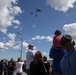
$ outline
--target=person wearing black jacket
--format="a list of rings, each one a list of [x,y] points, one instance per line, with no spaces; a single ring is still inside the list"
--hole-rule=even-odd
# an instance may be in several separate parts
[[[14,75],[14,73],[16,65],[15,61],[14,61],[12,57],[11,59],[8,63],[8,75]]]
[[[4,71],[4,62],[3,58],[0,62],[0,75],[2,75]]]
[[[26,73],[26,61],[24,61],[24,63],[22,67],[24,73],[25,71]]]
[[[46,71],[43,63],[42,56],[41,52],[39,51],[37,51],[34,57],[34,59],[30,64],[30,75],[46,75]]]
[[[50,75],[52,72],[52,68],[50,67],[50,63],[48,61],[46,56],[43,57],[43,62],[45,67],[47,71],[47,75]],[[49,72],[51,69],[51,73]]]

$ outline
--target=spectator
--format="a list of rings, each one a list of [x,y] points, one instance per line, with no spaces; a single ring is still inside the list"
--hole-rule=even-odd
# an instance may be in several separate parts
[[[14,75],[14,73],[16,65],[14,60],[13,59],[12,57],[11,59],[8,63],[8,75]]]
[[[52,69],[52,71],[53,75],[62,75],[61,69],[60,66],[60,62],[62,58],[64,55],[64,49],[63,51],[61,44],[60,43],[61,37],[62,39],[61,32],[60,30],[56,30],[55,33],[55,35],[53,41],[53,45],[51,49],[50,50],[49,57],[52,58],[53,58]]]
[[[25,72],[26,74],[26,61],[24,61],[24,63],[22,67],[24,73]]]
[[[52,68],[50,67],[50,63],[47,61],[47,57],[46,56],[43,57],[43,62],[47,71],[47,75],[50,75],[50,72],[52,72]],[[49,71],[51,71],[49,72]]]
[[[34,59],[30,64],[30,75],[46,75],[46,71],[47,72],[44,66],[42,58],[42,55],[40,51],[37,51],[35,55]]]
[[[32,44],[29,44],[28,47],[28,51],[26,53],[26,71],[27,75],[30,75],[30,70],[29,69],[31,61],[33,61],[36,50],[35,52],[34,47]]]
[[[24,61],[19,57],[17,62],[16,63],[16,74],[18,75],[22,75],[22,71],[23,73],[22,68],[22,67],[24,63]]]
[[[4,75],[8,75],[8,60],[6,58],[4,61]]]
[[[72,39],[71,35],[66,35],[62,36],[62,37],[60,42],[62,46],[65,50],[66,52],[64,56],[61,61],[61,63],[60,66],[61,64],[62,75],[76,75],[76,51],[74,47],[75,43]]]
[[[56,30],[54,34],[56,35],[53,37],[53,48],[57,49],[61,49],[61,46],[60,41],[62,37],[61,32],[60,30]]]
[[[5,66],[3,58],[0,62],[0,75],[4,75],[4,70]]]

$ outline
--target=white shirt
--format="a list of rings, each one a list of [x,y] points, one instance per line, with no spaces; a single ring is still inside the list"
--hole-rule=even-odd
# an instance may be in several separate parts
[[[28,50],[26,53],[26,69],[29,69],[31,61],[33,61],[34,57],[34,56],[36,52],[35,50]]]
[[[25,62],[16,62],[16,73],[22,73],[22,67],[24,63]]]

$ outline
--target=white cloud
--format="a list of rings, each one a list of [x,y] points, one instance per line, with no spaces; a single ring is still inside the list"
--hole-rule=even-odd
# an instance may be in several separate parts
[[[7,28],[11,26],[12,26],[13,23],[18,24],[20,24],[19,20],[15,19],[15,16],[19,14],[20,13],[22,13],[22,9],[21,11],[20,7],[16,6],[18,0],[0,0],[0,31],[4,33],[5,35],[7,32]],[[14,5],[13,6],[13,4],[14,4]]]
[[[47,41],[52,41],[54,39],[52,37],[48,36],[38,36],[40,35],[34,37],[30,40],[41,40],[45,39]]]
[[[15,44],[13,47],[13,49],[20,50],[21,50],[21,43],[19,41],[16,46]],[[28,48],[28,43],[24,41],[22,47],[22,49],[26,50],[24,51],[27,52]],[[37,50],[35,46],[34,47],[35,52]]]
[[[17,42],[10,40],[9,41],[4,43],[2,42],[0,42],[0,49],[5,50],[11,48],[18,50],[22,49],[21,48],[21,43],[19,42],[15,43]],[[24,42],[23,43],[23,47],[26,51],[28,48],[28,43]]]
[[[14,44],[14,42],[10,40],[3,45],[8,48],[13,46]]]
[[[15,29],[19,28],[19,26],[14,26],[14,30]]]
[[[3,51],[7,49],[8,49],[8,46],[7,48],[3,42],[0,42],[0,49]]]
[[[21,23],[17,20],[13,20],[13,23],[15,23],[19,25]]]
[[[46,38],[43,36],[38,36],[40,35],[33,37],[32,40],[40,40]]]
[[[65,31],[67,33],[73,36],[76,36],[76,23],[73,23],[69,24],[65,24],[63,28]]]
[[[28,43],[24,42],[23,41],[23,46],[27,51],[28,47]]]
[[[0,28],[0,31],[5,34],[7,33],[7,29],[5,28]]]
[[[5,37],[1,43],[0,41],[0,49],[5,50],[10,48],[11,46],[12,48],[15,42],[15,37],[17,36],[13,33],[14,34],[10,33],[6,35],[8,36],[6,37],[9,37],[9,40],[7,42]]]
[[[19,15],[17,14],[22,13],[21,9],[19,8],[21,7],[15,6],[12,8],[11,8],[10,12],[11,10],[11,14],[15,15]]]
[[[13,49],[21,49],[21,43],[19,42],[18,41],[17,45],[13,46]],[[22,47],[23,45],[23,47],[26,51],[28,48],[28,43],[24,41]]]
[[[68,8],[73,8],[74,6],[74,2],[75,4],[76,0],[47,0],[47,4],[48,4],[53,8],[56,10],[66,12],[70,9]]]
[[[0,49],[3,49],[1,50],[5,49],[4,50],[9,49],[9,48],[14,46],[15,42],[15,38],[17,36],[13,33],[7,33],[8,29],[8,27],[13,26],[11,27],[17,28],[19,27],[20,23],[21,22],[14,17],[17,16],[21,13],[22,13],[22,11],[20,7],[16,5],[18,1],[19,0],[0,0],[0,32],[1,32],[7,35],[8,39],[9,37],[8,41],[4,40],[1,42],[0,43]],[[16,23],[15,24],[15,25],[12,24]],[[17,27],[15,27],[15,26],[16,26]]]
[[[10,48],[11,46],[12,48],[15,43],[15,39],[16,35],[13,33],[9,33],[8,35],[7,33],[7,36],[9,39],[10,40],[6,41],[5,37],[1,43],[0,41],[0,49],[5,50]]]
[[[20,47],[18,44],[17,46],[13,46],[13,49],[18,49],[19,51]]]
[[[48,42],[53,40],[53,38],[49,36],[47,36],[45,37]]]
[[[0,42],[0,49],[4,49],[4,45],[3,42]]]
[[[8,39],[11,39],[12,41],[16,41],[15,40],[16,35],[14,33],[10,33],[6,35],[10,38]]]

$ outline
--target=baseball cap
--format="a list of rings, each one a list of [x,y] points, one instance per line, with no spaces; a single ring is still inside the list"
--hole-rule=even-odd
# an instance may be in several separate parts
[[[60,44],[63,46],[67,45],[68,43],[72,41],[72,39],[71,35],[66,35],[62,36],[62,37],[60,41]]]

